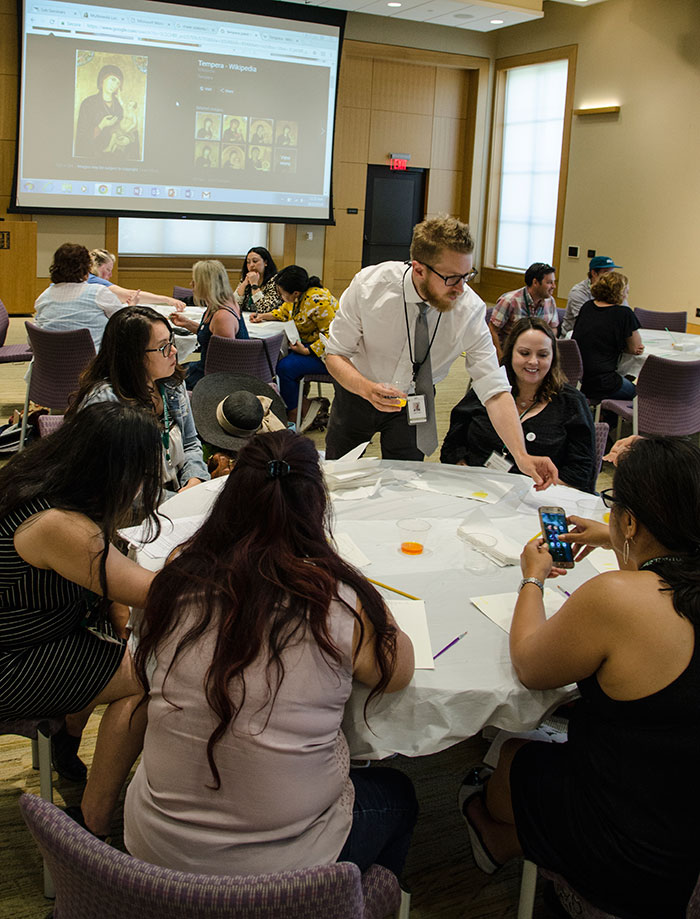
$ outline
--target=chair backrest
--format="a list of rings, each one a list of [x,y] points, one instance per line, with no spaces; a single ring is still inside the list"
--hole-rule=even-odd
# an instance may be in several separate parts
[[[561,368],[569,383],[574,386],[580,383],[583,375],[583,365],[580,350],[576,341],[572,339],[559,339],[557,342]]]
[[[647,310],[640,308],[634,308],[634,313],[639,321],[642,328],[662,330],[667,329],[670,331],[686,332],[687,328],[687,312],[683,311],[667,312],[663,311]]]
[[[566,308],[556,307],[559,320],[559,331],[566,315]]]
[[[39,437],[46,437],[53,433],[61,427],[64,422],[64,415],[53,415],[43,414],[39,416],[37,424],[38,424]]]
[[[183,300],[193,295],[193,289],[176,285],[173,288],[172,296],[176,299]]]
[[[55,915],[65,919],[122,919],[126,916],[146,916],[150,919],[274,919],[307,919],[311,916],[329,919],[356,919],[364,915],[362,877],[358,868],[349,862],[266,875],[229,877],[186,873],[149,864],[118,851],[90,834],[58,808],[35,795],[23,794],[19,801],[22,814],[49,868],[56,888]]]
[[[494,307],[488,307],[486,310],[485,316],[485,320],[487,325],[490,323],[490,319],[494,309]]]
[[[599,475],[602,467],[603,457],[605,453],[609,431],[609,424],[605,422],[596,422],[594,426],[595,430],[595,453],[596,457],[595,474],[596,480]]]
[[[205,367],[205,374],[225,371],[251,375],[269,384],[274,380],[277,363],[285,334],[281,333],[265,339],[251,339],[245,340],[224,338],[213,334],[208,346]]]
[[[59,411],[65,411],[68,407],[71,395],[77,391],[79,378],[82,372],[96,355],[94,342],[88,329],[80,329],[65,331],[54,331],[42,328],[30,321],[26,321],[25,326],[34,355],[29,386],[29,398],[40,405]]]
[[[638,377],[636,406],[637,416],[637,429],[640,433],[670,436],[684,436],[700,432],[700,361],[681,362],[649,354]]]
[[[0,347],[4,344],[7,334],[9,326],[9,318],[8,313],[2,301],[0,299]]]

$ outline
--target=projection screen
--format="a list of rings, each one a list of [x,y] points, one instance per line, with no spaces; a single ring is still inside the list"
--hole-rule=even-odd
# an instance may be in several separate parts
[[[13,210],[34,212],[61,211],[105,214],[210,217],[325,223],[331,218],[331,166],[337,79],[344,13],[314,9],[326,22],[315,22],[141,0],[107,0],[88,3],[57,0],[23,0],[19,135]]]

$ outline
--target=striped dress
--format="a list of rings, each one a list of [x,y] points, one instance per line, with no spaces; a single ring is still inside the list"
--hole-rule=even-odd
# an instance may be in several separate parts
[[[112,636],[102,637],[91,629],[110,630],[94,611],[100,597],[49,569],[38,569],[25,562],[14,549],[14,535],[18,527],[31,516],[51,507],[45,499],[35,499],[20,506],[0,521],[0,720],[59,716],[80,711],[90,703],[108,683],[118,668],[127,643]]]

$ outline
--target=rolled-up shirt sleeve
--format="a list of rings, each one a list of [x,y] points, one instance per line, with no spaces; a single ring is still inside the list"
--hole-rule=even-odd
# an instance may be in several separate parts
[[[339,307],[330,325],[326,350],[326,355],[338,355],[351,359],[358,352],[358,346],[363,334],[363,330],[360,306],[361,302],[359,287],[360,283],[356,276],[340,298]]]
[[[116,312],[125,306],[113,292],[107,287],[100,286],[99,291],[96,297],[96,303],[102,310],[107,317],[111,317]]]

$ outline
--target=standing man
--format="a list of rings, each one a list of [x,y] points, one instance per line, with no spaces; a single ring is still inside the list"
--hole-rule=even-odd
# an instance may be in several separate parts
[[[437,448],[433,385],[444,378],[457,355],[466,351],[466,366],[475,390],[484,405],[495,428],[520,469],[543,488],[556,481],[556,468],[547,457],[530,457],[526,451],[520,423],[505,371],[499,366],[485,321],[485,304],[466,284],[473,276],[473,242],[467,225],[452,217],[428,218],[414,228],[409,263],[387,262],[361,270],[341,297],[339,308],[330,328],[325,365],[337,381],[326,441],[326,458],[338,458],[379,431],[384,459],[421,460]]]
[[[591,287],[601,275],[622,267],[615,264],[612,258],[605,256],[595,256],[590,260],[587,278],[574,285],[569,292],[565,316],[562,323],[561,336],[568,334],[573,328],[579,312],[583,304],[589,300],[593,299],[591,292]],[[628,305],[625,297],[623,305]]]
[[[533,263],[525,272],[525,287],[503,294],[498,300],[490,318],[490,329],[499,359],[502,354],[502,346],[512,327],[522,318],[535,317],[542,319],[556,332],[559,322],[559,317],[553,295],[556,285],[555,269],[551,265],[544,263]]]

